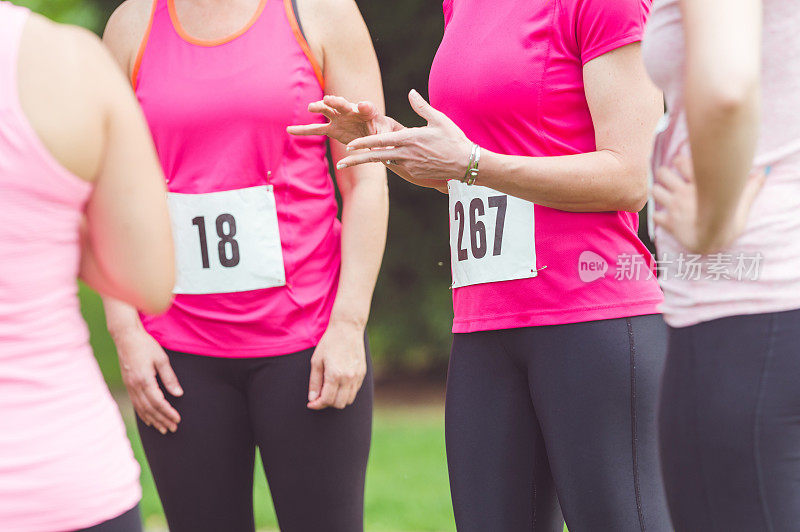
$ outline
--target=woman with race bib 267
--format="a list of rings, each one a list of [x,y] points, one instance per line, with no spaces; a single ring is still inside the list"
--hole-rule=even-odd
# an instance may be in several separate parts
[[[643,70],[639,43],[649,9],[648,0],[559,0],[547,3],[522,0],[444,0],[445,32],[429,77],[432,107],[413,91],[410,104],[428,123],[427,127],[407,129],[380,114],[373,106],[330,97],[322,101],[331,125],[296,126],[289,131],[298,135],[326,133],[348,143],[352,153],[338,163],[342,169],[369,162],[383,162],[407,181],[449,192],[454,311],[454,337],[448,380],[446,416],[447,451],[456,521],[459,531],[562,530],[562,513],[571,531],[670,530],[659,469],[656,434],[656,398],[666,350],[666,329],[657,308],[663,297],[651,270],[651,256],[637,236],[638,214],[646,199],[648,158],[653,131],[663,109],[662,98]]]
[[[380,165],[336,172],[343,203],[342,221],[337,220],[337,204],[327,162],[325,137],[299,139],[288,135],[285,128],[299,119],[312,120],[306,105],[329,91],[383,102],[378,65],[365,24],[353,0],[127,0],[110,19],[104,39],[131,80],[151,130],[167,182],[178,266],[175,304],[164,316],[137,316],[132,308],[108,301],[108,324],[118,346],[125,382],[139,417],[141,437],[171,532],[253,531],[253,471],[256,446],[262,457],[280,528],[286,532],[363,530],[364,481],[371,434],[372,383],[364,329],[384,247],[388,207],[385,169]],[[345,146],[333,145],[332,155],[342,157]],[[338,20],[336,32],[328,22]]]

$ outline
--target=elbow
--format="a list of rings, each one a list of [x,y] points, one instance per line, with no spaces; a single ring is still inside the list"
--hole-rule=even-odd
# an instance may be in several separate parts
[[[157,293],[150,294],[140,305],[140,310],[149,315],[157,316],[163,314],[171,307],[173,300],[173,294],[171,290],[167,291],[162,290]]]
[[[619,210],[627,212],[636,213],[640,212],[645,206],[648,200],[647,187],[638,187],[629,193],[626,197],[622,199],[621,205]]]
[[[758,105],[760,78],[757,73],[750,74],[740,73],[737,75],[731,74],[726,80],[709,84],[703,90],[695,92],[698,96],[694,106],[704,115],[703,121],[728,121],[753,112]]]
[[[628,186],[624,187],[621,194],[617,198],[617,204],[615,210],[634,213],[640,212],[645,206],[648,200],[648,189],[647,170],[645,165],[637,165],[637,167],[631,169],[627,174],[626,179]]]
[[[175,275],[174,266],[160,271],[158,276],[151,279],[151,285],[147,291],[141,294],[141,300],[137,306],[146,314],[157,316],[165,313],[171,306],[174,299]]]

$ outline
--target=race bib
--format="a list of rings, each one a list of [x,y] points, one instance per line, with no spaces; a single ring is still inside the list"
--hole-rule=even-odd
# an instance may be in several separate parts
[[[257,186],[237,190],[200,194],[169,193],[168,197],[176,252],[177,270],[176,294],[210,294],[240,292],[282,286],[286,284],[284,265],[277,216],[276,203],[272,186]]]
[[[481,186],[470,186],[452,179],[448,184],[450,212],[450,239],[453,288],[488,283],[537,277],[536,263],[534,231],[534,204]]]

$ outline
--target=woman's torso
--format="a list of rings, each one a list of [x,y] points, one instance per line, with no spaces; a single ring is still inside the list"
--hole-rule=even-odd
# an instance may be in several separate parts
[[[284,286],[228,293],[178,294],[172,307],[164,317],[142,317],[146,329],[166,348],[195,354],[237,357],[282,355],[314,346],[326,328],[336,289],[340,260],[340,231],[333,185],[328,170],[323,137],[290,137],[285,130],[288,125],[321,120],[307,112],[307,104],[323,97],[321,74],[300,33],[290,0],[262,0],[250,22],[233,37],[212,42],[198,42],[184,31],[172,0],[157,0],[133,81],[172,193],[201,194],[269,185],[273,187],[286,281]],[[208,247],[211,261],[215,260],[218,236],[209,222]],[[177,241],[178,248],[197,243]]]
[[[687,251],[670,235],[658,227],[655,232],[665,301],[662,309],[666,319],[672,326],[685,326],[726,316],[770,312],[800,308],[800,119],[800,36],[800,12],[795,4],[787,0],[764,0],[764,15],[762,85],[762,112],[759,141],[753,170],[772,167],[764,187],[755,201],[744,233],[726,250],[702,258]],[[689,154],[688,133],[683,99],[685,50],[679,0],[656,0],[647,31],[644,49],[647,67],[654,81],[664,90],[670,117],[669,125],[657,140],[653,161],[655,165],[668,164],[679,153]]]
[[[593,125],[583,86],[582,70],[585,63],[613,49],[640,40],[649,4],[646,0],[558,0],[551,2],[464,0],[444,0],[446,31],[432,68],[430,83],[431,103],[455,121],[472,141],[501,154],[529,156],[558,156],[590,152],[596,149]],[[572,213],[535,205],[534,209],[535,245],[537,277],[454,288],[454,332],[460,332],[579,322],[655,313],[662,296],[649,268],[650,255],[637,236],[638,215],[624,212]]]
[[[87,328],[81,316],[77,294],[77,279],[81,250],[79,232],[85,206],[93,187],[65,170],[47,151],[25,116],[18,98],[17,63],[19,45],[28,16],[28,11],[0,1],[0,247],[5,251],[0,258],[0,473],[0,529],[5,531],[62,530],[86,527],[116,516],[134,506],[139,499],[138,468],[125,435],[124,426],[89,347]]]

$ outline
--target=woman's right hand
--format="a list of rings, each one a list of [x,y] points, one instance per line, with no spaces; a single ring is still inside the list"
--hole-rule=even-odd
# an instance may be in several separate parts
[[[311,103],[308,108],[309,112],[322,114],[330,121],[325,124],[294,125],[287,128],[289,134],[300,136],[325,135],[343,144],[347,144],[358,138],[381,133],[387,133],[406,129],[395,120],[380,113],[375,105],[370,102],[362,102],[355,104],[342,97],[330,95],[326,95],[322,101]]]
[[[140,329],[114,335],[114,340],[118,351],[123,381],[127,389],[135,411],[145,424],[153,427],[162,433],[175,432],[181,419],[179,414],[166,399],[158,384],[157,375],[169,393],[176,397],[183,396],[183,391],[163,349],[146,331]]]

